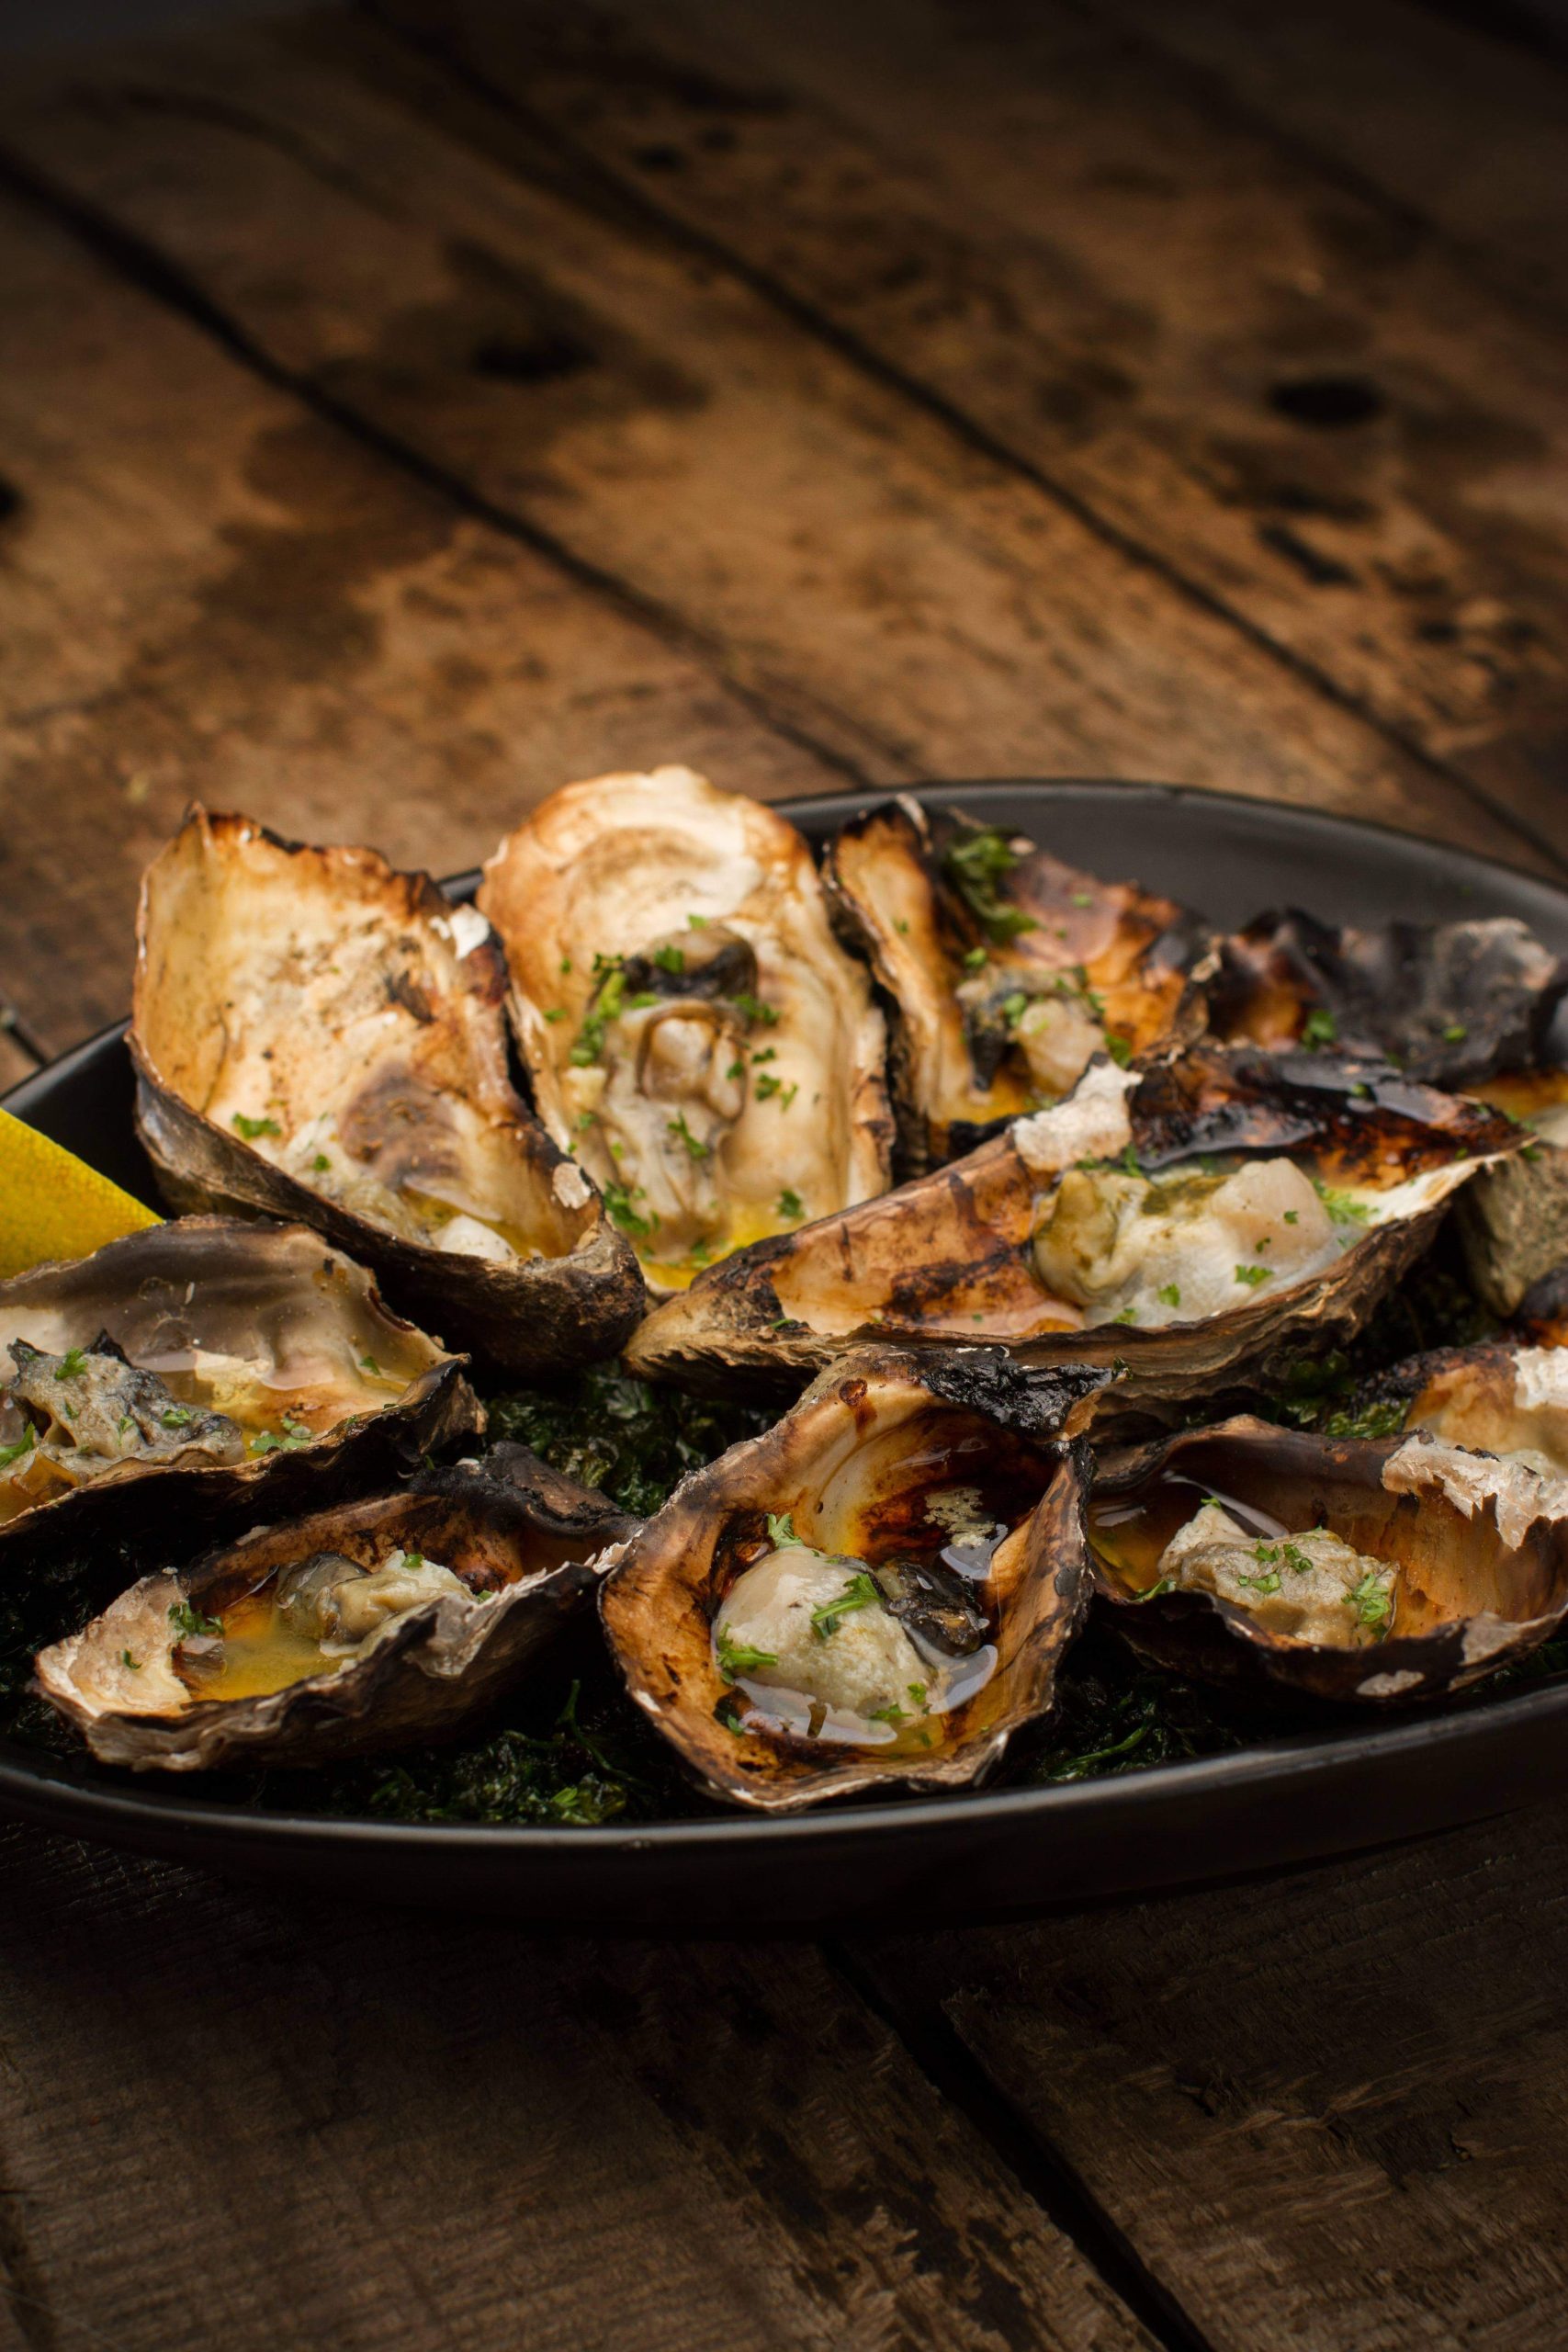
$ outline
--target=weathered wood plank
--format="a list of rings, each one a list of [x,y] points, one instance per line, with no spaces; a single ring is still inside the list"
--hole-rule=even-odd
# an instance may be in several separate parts
[[[0,1829],[0,2305],[33,2352],[107,2341],[119,2352],[270,2352],[278,2344],[420,2352],[526,2343],[530,2352],[762,2352],[763,2347],[895,2352],[939,2343],[961,2352],[1136,2352],[1150,2341],[874,2018],[808,1949],[538,1941],[518,1929],[274,1898]]]
[[[841,718],[868,760],[938,772],[1158,772],[1273,797],[1308,798],[1528,857],[1529,845],[1446,776],[1408,755],[1054,499],[843,358],[731,273],[711,266],[539,150],[522,131],[355,19],[330,34],[349,54],[333,68],[265,39],[188,43],[118,66],[98,62],[8,115],[4,134],[29,161],[152,244],[276,362],[374,427],[728,650],[737,674]],[[406,108],[440,109],[440,133]]]
[[[1559,1994],[1568,1959],[1568,1806],[1556,1804],[1434,1841],[1261,1884],[1150,1902],[1024,1929],[880,1941],[856,1950],[890,2007],[918,2032],[949,2029],[1074,2172],[1217,2352],[1397,2352],[1463,2343],[1517,2352],[1558,2352],[1568,2280],[1559,2222],[1568,2186],[1568,2038]]]
[[[1568,147],[1568,73],[1487,28],[1484,9],[1467,21],[1412,1],[1315,0],[1311,9],[1260,9],[1243,0],[1099,0],[1100,8],[1138,27],[1161,47],[1213,71],[1230,90],[1282,130],[1300,139],[1440,229],[1489,278],[1529,301],[1568,306],[1568,194],[1562,161]]]
[[[528,802],[570,775],[680,755],[762,796],[841,786],[843,774],[766,717],[699,651],[671,644],[501,531],[485,526],[256,378],[182,319],[87,256],[76,242],[34,214],[0,207],[0,306],[6,319],[6,361],[0,374],[0,466],[13,502],[0,527],[0,989],[52,1050],[126,1009],[136,876],[190,796],[243,808],[289,834],[373,840],[395,859],[449,871],[476,862]]]
[[[38,1067],[37,1061],[17,1038],[0,1012],[0,1095],[31,1074]]]
[[[956,12],[933,0],[795,0],[742,13],[705,0],[604,13],[555,5],[497,8],[491,0],[380,0],[428,48],[591,157],[650,210],[757,273],[778,295],[976,428],[1026,473],[1075,500],[1283,654],[1568,842],[1563,742],[1568,741],[1568,544],[1542,521],[1568,495],[1568,431],[1560,393],[1568,336],[1490,296],[1448,246],[1247,117],[1203,75],[1069,6],[1017,0]],[[1545,752],[1547,777],[1506,751],[1515,741]]]

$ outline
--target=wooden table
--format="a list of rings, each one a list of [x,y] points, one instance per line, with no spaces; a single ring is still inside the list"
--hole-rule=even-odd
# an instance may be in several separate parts
[[[574,775],[680,757],[764,796],[968,772],[1147,774],[1373,816],[1561,875],[1568,866],[1564,675],[1568,85],[1557,62],[1398,0],[1263,11],[1237,0],[674,0],[631,9],[378,0],[373,6],[8,77],[0,103],[0,1081],[124,1009],[135,876],[193,793],[307,837],[363,838],[439,872],[473,863],[534,796]],[[1563,2345],[1568,1803],[1291,1878],[993,1931],[960,1920],[824,1947],[551,1941],[512,1928],[333,1909],[0,1830],[0,2344],[42,2352],[486,2347],[1536,2347]]]

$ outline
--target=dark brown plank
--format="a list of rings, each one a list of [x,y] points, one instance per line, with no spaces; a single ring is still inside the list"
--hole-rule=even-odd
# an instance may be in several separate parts
[[[1145,1903],[1025,1929],[880,1940],[856,1956],[916,2038],[952,2037],[1076,2175],[1218,2352],[1410,2352],[1414,2346],[1483,2345],[1512,2352],[1558,2352],[1568,2278],[1558,2222],[1568,2188],[1568,2047],[1559,1995],[1568,1960],[1568,1808],[1561,1801],[1512,1819],[1272,1883]]]
[[[37,1061],[17,1036],[0,1013],[0,1094],[17,1085],[38,1067]]]
[[[51,1050],[126,1009],[136,876],[190,796],[245,808],[290,835],[372,840],[396,860],[447,872],[477,862],[528,802],[571,775],[685,756],[728,784],[766,795],[840,786],[843,775],[725,676],[723,662],[670,641],[499,530],[483,526],[276,390],[33,211],[0,206],[0,306],[6,319],[6,366],[0,372],[0,466],[15,502],[0,533],[0,755],[6,782],[0,841],[0,989]]]
[[[707,249],[730,254],[784,300],[978,434],[1028,478],[1069,499],[1280,654],[1568,842],[1563,743],[1568,738],[1568,545],[1549,523],[1568,482],[1564,331],[1495,298],[1450,247],[1240,110],[1211,79],[1076,7],[1031,0],[956,12],[932,0],[795,0],[744,12],[704,0],[606,12],[478,0],[381,0],[411,34]],[[1314,399],[1364,401],[1364,420],[1318,422]]]
[[[1138,28],[1160,47],[1211,70],[1241,101],[1445,233],[1474,266],[1526,300],[1568,309],[1568,193],[1562,160],[1568,146],[1568,76],[1561,54],[1529,44],[1529,8],[1515,12],[1522,40],[1513,40],[1503,13],[1448,11],[1409,0],[1316,0],[1310,9],[1258,8],[1243,0],[1100,0],[1103,10]]]
[[[1529,844],[1445,775],[1414,758],[1053,498],[840,356],[738,278],[607,200],[604,191],[356,18],[310,37],[334,45],[330,65],[267,37],[182,43],[131,64],[95,63],[8,114],[4,134],[28,163],[148,243],[274,362],[351,414],[727,652],[734,673],[886,772],[1157,772],[1272,797],[1306,798],[1529,857]]]
[[[439,2352],[525,2342],[532,2352],[742,2352],[840,2346],[1135,2352],[1149,2340],[896,2043],[809,1949],[540,1941],[512,1927],[381,1914],[264,1895],[7,1829],[0,1837],[0,2310],[31,2352],[110,2342],[118,2352],[271,2352],[278,2344]]]

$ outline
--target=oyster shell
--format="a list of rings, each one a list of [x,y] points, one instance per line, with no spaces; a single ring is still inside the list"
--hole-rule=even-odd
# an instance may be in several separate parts
[[[847,1793],[970,1784],[996,1766],[1012,1733],[1049,1707],[1056,1667],[1086,1608],[1087,1569],[1081,1526],[1084,1458],[1031,1439],[995,1417],[998,1408],[1032,1410],[1023,1385],[979,1351],[925,1356],[869,1349],[838,1361],[775,1427],[692,1475],[634,1538],[600,1593],[601,1619],[632,1696],[712,1794],[764,1811],[787,1812]]]
[[[99,1761],[145,1771],[315,1764],[454,1734],[483,1716],[587,1595],[635,1523],[515,1446],[479,1462],[421,1476],[393,1491],[258,1529],[183,1569],[144,1577],[85,1629],[39,1654],[36,1689],[81,1734]]]
[[[1285,1341],[1352,1330],[1426,1244],[1451,1195],[1487,1162],[1517,1148],[1518,1135],[1497,1113],[1416,1086],[1383,1066],[1312,1053],[1280,1056],[1206,1045],[1137,1072],[1097,1061],[1063,1104],[1022,1120],[970,1156],[876,1201],[739,1254],[653,1312],[631,1339],[626,1359],[636,1371],[699,1386],[799,1373],[863,1340],[999,1343],[1026,1366],[1125,1365],[1130,1396],[1185,1399],[1230,1388]]]
[[[878,979],[898,1011],[891,1042],[894,1087],[905,1159],[913,1172],[965,1152],[1012,1116],[1039,1108],[1068,1092],[1094,1056],[1110,1048],[1122,1061],[1201,1031],[1205,1012],[1199,976],[1209,954],[1209,935],[1197,916],[1132,884],[1108,884],[1067,866],[1029,842],[948,810],[930,817],[916,800],[901,797],[878,806],[842,827],[829,853],[824,876],[844,930],[868,954]]]
[[[1530,1288],[1568,1260],[1568,1071],[1552,1069],[1498,1077],[1474,1089],[1479,1096],[1521,1124],[1529,1131],[1519,1154],[1485,1173],[1460,1204],[1457,1221],[1472,1281],[1484,1304],[1501,1317],[1515,1314]]]
[[[1088,1518],[1096,1583],[1123,1636],[1138,1653],[1186,1674],[1228,1684],[1269,1679],[1316,1698],[1353,1703],[1408,1703],[1464,1687],[1547,1640],[1568,1615],[1568,1481],[1417,1434],[1382,1442],[1327,1439],[1243,1417],[1100,1462]]]
[[[1560,1331],[1538,1345],[1516,1331],[1472,1345],[1428,1351],[1396,1364],[1368,1384],[1356,1401],[1362,1413],[1374,1408],[1392,1431],[1424,1431],[1449,1444],[1519,1462],[1547,1476],[1568,1476],[1568,1349]]]
[[[1529,1069],[1540,1058],[1557,1005],[1568,988],[1568,963],[1553,956],[1518,918],[1502,918],[1435,925],[1396,921],[1367,928],[1330,926],[1298,910],[1268,912],[1222,943],[1218,972],[1209,989],[1210,1024],[1215,1036],[1278,1050],[1302,1041],[1394,1059],[1414,1080],[1450,1089],[1469,1089],[1497,1073]]]
[[[80,1261],[39,1265],[0,1284],[0,1551],[8,1544],[84,1545],[99,1529],[129,1533],[161,1514],[192,1525],[243,1507],[269,1511],[340,1493],[345,1481],[382,1474],[483,1421],[459,1360],[384,1307],[370,1276],[308,1229],[201,1216],[155,1226],[114,1241]]]
[[[478,901],[502,940],[512,974],[513,1023],[545,1123],[598,1179],[654,1290],[672,1290],[736,1247],[881,1193],[887,1183],[891,1136],[883,1079],[885,1032],[864,974],[834,941],[810,851],[794,828],[761,804],[717,788],[683,767],[604,777],[556,791],[504,842],[488,865]]]
[[[370,850],[289,845],[243,817],[194,810],[142,879],[131,1046],[138,1072],[137,1127],[174,1204],[301,1218],[378,1270],[393,1295],[509,1370],[532,1371],[614,1352],[642,1300],[635,1263],[581,1170],[562,1155],[513,1092],[508,1080],[502,958],[479,916],[448,902],[425,876],[399,874]]]

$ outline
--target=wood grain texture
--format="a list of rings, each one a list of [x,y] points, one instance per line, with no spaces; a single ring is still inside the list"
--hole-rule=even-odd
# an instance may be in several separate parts
[[[13,487],[0,567],[0,988],[51,1051],[126,1010],[137,876],[192,796],[243,808],[294,836],[372,840],[396,861],[447,872],[477,862],[528,803],[570,776],[680,755],[762,796],[841,786],[842,773],[775,728],[701,655],[667,639],[266,385],[184,320],[86,255],[77,242],[28,209],[0,208],[0,306],[6,318],[6,364],[0,375],[0,469]]]
[[[344,2352],[490,2352],[504,2343],[536,2352],[842,2352],[999,2351],[1149,2352],[1149,2338],[811,1949],[545,1942],[514,1928],[280,1900],[8,1829],[0,1836],[0,2308],[30,2352],[110,2343],[120,2352],[271,2352],[277,2345],[332,2346]]]
[[[1217,2352],[1398,2352],[1462,2344],[1521,2352],[1558,2352],[1568,2275],[1558,2222],[1568,2188],[1568,2036],[1559,1995],[1568,1960],[1568,1807],[1560,1801],[1513,1819],[1264,1884],[1150,1902],[1024,1929],[878,1941],[858,1954],[897,2016],[942,2019],[1079,2179]]]
[[[0,1017],[0,1095],[31,1074],[39,1066],[36,1060]]]
[[[1450,246],[1248,118],[1203,74],[1071,6],[1006,0],[956,12],[936,0],[795,0],[739,13],[714,0],[600,11],[477,0],[380,0],[426,46],[592,157],[657,214],[737,259],[820,323],[968,423],[1014,465],[1134,544],[1259,639],[1568,844],[1567,547],[1544,517],[1568,501],[1567,334],[1490,295]]]
[[[121,66],[100,65],[7,114],[3,136],[28,163],[136,232],[281,368],[373,429],[727,652],[736,673],[860,762],[903,772],[1155,772],[1272,797],[1306,798],[1528,857],[1527,842],[1449,778],[1402,750],[1053,499],[798,325],[741,279],[613,201],[517,128],[356,17],[310,30],[330,62],[269,38],[191,43]]]

